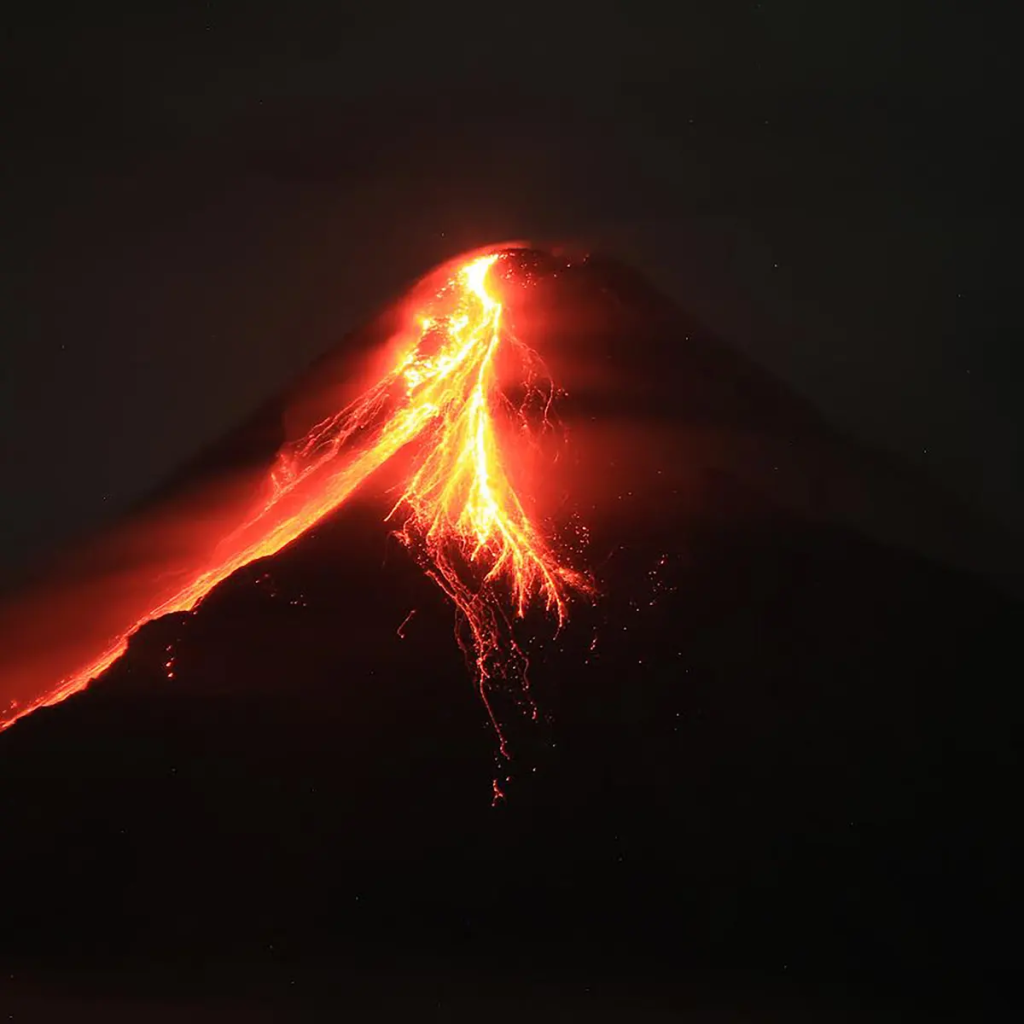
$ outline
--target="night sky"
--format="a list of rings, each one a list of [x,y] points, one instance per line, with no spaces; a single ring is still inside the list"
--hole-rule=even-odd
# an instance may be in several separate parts
[[[25,4],[4,27],[3,314],[0,577],[121,511],[283,386],[415,277],[462,249],[514,237],[579,243],[631,261],[711,328],[809,397],[839,426],[904,456],[993,520],[1013,525],[1024,511],[1018,404],[1022,362],[1011,301],[1010,62],[999,45],[1006,28],[948,3],[766,1],[762,3],[624,4],[326,5],[314,14],[297,5],[82,5],[67,9]]]

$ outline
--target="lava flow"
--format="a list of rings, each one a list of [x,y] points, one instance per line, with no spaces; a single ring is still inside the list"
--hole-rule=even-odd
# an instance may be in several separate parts
[[[169,594],[156,592],[152,606],[91,660],[33,701],[0,714],[0,729],[42,705],[57,703],[83,688],[124,654],[130,637],[145,623],[169,613],[194,610],[217,585],[245,565],[278,552],[342,504],[367,478],[401,451],[412,451],[411,465],[401,495],[387,519],[398,522],[398,536],[456,607],[460,623],[459,635],[488,709],[488,684],[495,676],[525,673],[525,657],[512,636],[511,624],[538,601],[562,624],[570,594],[589,592],[588,577],[565,564],[527,511],[511,477],[509,443],[530,443],[545,426],[554,391],[537,356],[510,333],[503,323],[503,306],[490,287],[492,270],[503,254],[479,256],[461,266],[418,314],[412,344],[399,354],[392,369],[364,395],[278,451],[262,501],[215,549],[209,560]],[[517,372],[514,404],[500,385],[509,365]]]

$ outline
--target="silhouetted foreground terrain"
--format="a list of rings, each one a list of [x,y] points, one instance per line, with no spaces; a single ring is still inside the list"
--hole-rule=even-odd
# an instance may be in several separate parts
[[[612,1016],[679,991],[704,1006],[688,979],[736,997],[743,985],[721,970],[802,991],[851,990],[877,1013],[897,999],[996,999],[1011,973],[1018,863],[1016,757],[1022,667],[1014,634],[1021,608],[982,581],[800,506],[750,468],[753,457],[721,454],[731,436],[782,437],[797,471],[831,443],[811,412],[686,330],[659,311],[648,327],[663,349],[644,348],[636,325],[656,315],[606,269],[584,266],[570,284],[544,283],[578,322],[578,304],[627,312],[594,314],[595,360],[619,361],[615,388],[572,388],[566,407],[583,477],[599,477],[596,459],[618,462],[613,489],[586,494],[578,504],[593,529],[590,561],[604,593],[593,607],[579,606],[557,641],[542,616],[529,623],[537,724],[499,698],[513,753],[504,800],[491,807],[495,738],[454,643],[450,610],[380,521],[386,506],[371,498],[350,505],[271,561],[250,566],[218,588],[194,615],[168,617],[141,630],[124,658],[83,694],[31,715],[0,736],[0,954],[46,982],[43,965],[114,971],[117,964],[171,964],[184,992],[195,976],[263,978],[282,1000],[313,971],[339,1008],[357,997],[398,1008],[387,979],[408,978],[409,1009],[440,1016],[446,999],[468,1015],[500,1003],[511,1017],[571,998]],[[587,422],[622,424],[655,441],[631,461],[587,433]],[[701,409],[693,368],[702,350],[724,396]],[[652,391],[621,402],[631,380],[653,380]],[[476,1004],[468,979],[500,978]]]

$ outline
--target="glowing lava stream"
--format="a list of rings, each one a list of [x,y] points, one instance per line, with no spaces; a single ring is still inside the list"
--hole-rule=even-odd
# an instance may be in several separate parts
[[[525,671],[525,660],[510,632],[509,603],[514,617],[523,617],[532,600],[539,599],[561,624],[565,620],[569,591],[589,592],[588,578],[563,564],[527,514],[511,482],[503,456],[495,414],[503,405],[517,417],[523,433],[530,434],[530,410],[545,416],[552,397],[551,384],[543,384],[538,358],[502,328],[502,305],[487,288],[487,278],[500,253],[476,258],[462,266],[436,295],[432,308],[419,318],[420,331],[416,343],[378,384],[344,409],[313,427],[303,439],[285,445],[277,455],[264,504],[217,546],[208,566],[130,625],[96,657],[45,694],[0,723],[0,730],[40,706],[57,703],[80,690],[114,663],[127,649],[129,638],[147,622],[167,614],[193,610],[219,583],[250,562],[275,554],[344,502],[370,475],[413,441],[419,442],[407,485],[388,518],[405,515],[398,534],[418,561],[453,602],[465,628],[465,646],[486,704],[488,680],[509,670]],[[507,351],[518,360],[526,399],[514,410],[498,388],[496,359]]]

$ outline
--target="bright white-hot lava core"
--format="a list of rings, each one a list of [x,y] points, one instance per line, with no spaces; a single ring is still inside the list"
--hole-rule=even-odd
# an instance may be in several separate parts
[[[524,670],[525,661],[509,626],[538,601],[562,624],[570,595],[591,590],[587,577],[565,564],[526,508],[512,481],[509,460],[512,445],[531,443],[537,431],[545,428],[554,390],[536,354],[507,330],[491,273],[504,255],[497,253],[472,258],[457,268],[417,314],[417,333],[382,379],[362,396],[279,450],[260,504],[220,542],[205,563],[168,594],[155,581],[153,603],[86,663],[27,703],[0,710],[0,729],[42,705],[55,704],[83,688],[124,654],[130,637],[145,623],[169,613],[191,611],[223,580],[250,562],[277,553],[343,503],[368,477],[402,450],[414,450],[403,491],[388,516],[413,556],[456,606],[465,648],[485,702],[491,677]],[[503,389],[499,377],[515,373],[514,388]]]

